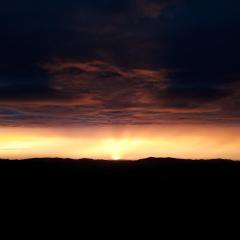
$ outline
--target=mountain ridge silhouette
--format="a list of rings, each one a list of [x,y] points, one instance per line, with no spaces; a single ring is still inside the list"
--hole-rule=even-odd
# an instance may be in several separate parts
[[[100,176],[104,178],[112,177],[113,178],[119,177],[121,179],[130,178],[130,179],[135,177],[141,179],[147,176],[147,179],[158,178],[162,179],[163,178],[169,179],[169,176],[174,178],[176,177],[180,178],[191,177],[193,178],[197,176],[200,178],[206,177],[211,178],[211,176],[227,176],[231,177],[235,176],[240,178],[240,161],[227,160],[223,159],[201,160],[192,160],[172,158],[158,158],[151,157],[140,159],[135,161],[127,160],[113,161],[115,160],[97,160],[85,158],[77,160],[66,158],[34,158],[22,160],[14,160],[0,159],[0,175],[1,179],[12,175],[14,179],[17,175],[20,179],[28,175],[31,177],[39,176],[41,179],[41,175],[47,173],[50,180],[52,175],[57,176],[60,178],[66,176],[69,178],[81,178],[83,177],[89,179]]]

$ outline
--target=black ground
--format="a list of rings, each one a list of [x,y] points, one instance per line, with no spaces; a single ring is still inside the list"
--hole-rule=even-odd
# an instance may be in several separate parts
[[[212,160],[206,161],[150,158],[137,161],[98,161],[87,159],[78,160],[62,159],[34,159],[19,161],[0,160],[1,204],[1,213],[5,210],[10,222],[17,213],[21,222],[28,211],[32,214],[28,221],[37,218],[42,215],[46,221],[50,221],[48,216],[50,212],[56,222],[59,218],[65,224],[70,220],[81,219],[91,227],[94,220],[99,224],[104,225],[107,217],[108,224],[116,225],[114,221],[134,223],[144,221],[145,223],[151,220],[156,223],[169,221],[170,226],[174,220],[179,219],[176,224],[184,223],[187,211],[189,213],[187,221],[192,222],[192,217],[201,221],[201,214],[204,222],[209,221],[211,215],[216,219],[227,221],[229,220],[223,217],[223,213],[232,213],[237,214],[239,204],[240,162],[227,160]],[[129,216],[133,217],[132,221]],[[66,212],[68,217],[65,217]]]
[[[162,188],[175,187],[186,187],[190,188],[192,185],[206,187],[213,186],[214,187],[234,186],[240,184],[240,162],[227,160],[183,160],[168,158],[149,158],[136,161],[106,161],[86,159],[77,160],[65,159],[32,159],[20,161],[16,161],[0,160],[0,177],[2,186],[20,186],[24,188],[31,188],[32,184],[36,189],[36,186],[44,188],[48,188],[52,185],[54,189],[61,188],[92,189],[97,189],[112,188],[113,185],[128,188],[138,189],[149,188],[153,188],[157,191]]]

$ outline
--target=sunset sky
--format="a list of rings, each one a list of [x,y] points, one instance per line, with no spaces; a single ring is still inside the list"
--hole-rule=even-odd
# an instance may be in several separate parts
[[[121,159],[137,159],[152,156],[156,157],[203,158],[219,158],[240,159],[240,1],[232,0],[74,0],[22,0],[2,1],[0,10],[0,158],[55,157]]]

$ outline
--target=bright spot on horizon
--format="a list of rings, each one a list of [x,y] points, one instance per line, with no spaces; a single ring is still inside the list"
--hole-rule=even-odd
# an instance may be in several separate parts
[[[116,160],[117,161],[121,159],[122,158],[118,155],[113,155],[112,158],[112,160]]]
[[[111,155],[112,160],[116,160],[116,161],[121,159],[123,154],[123,149],[126,149],[126,140],[118,140],[114,139],[110,138],[112,139],[106,139],[102,140],[102,144],[101,149],[103,149],[103,150]]]

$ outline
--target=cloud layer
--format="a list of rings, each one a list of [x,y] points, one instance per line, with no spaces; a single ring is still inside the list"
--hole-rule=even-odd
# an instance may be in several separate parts
[[[1,3],[0,14],[1,37],[0,42],[0,125],[8,126],[23,125],[67,125],[132,124],[193,123],[238,123],[240,119],[239,103],[240,71],[239,63],[240,49],[240,13],[240,3],[233,1],[215,0],[211,1],[171,0],[124,0],[120,1],[104,0],[85,0],[33,1],[20,1]]]

